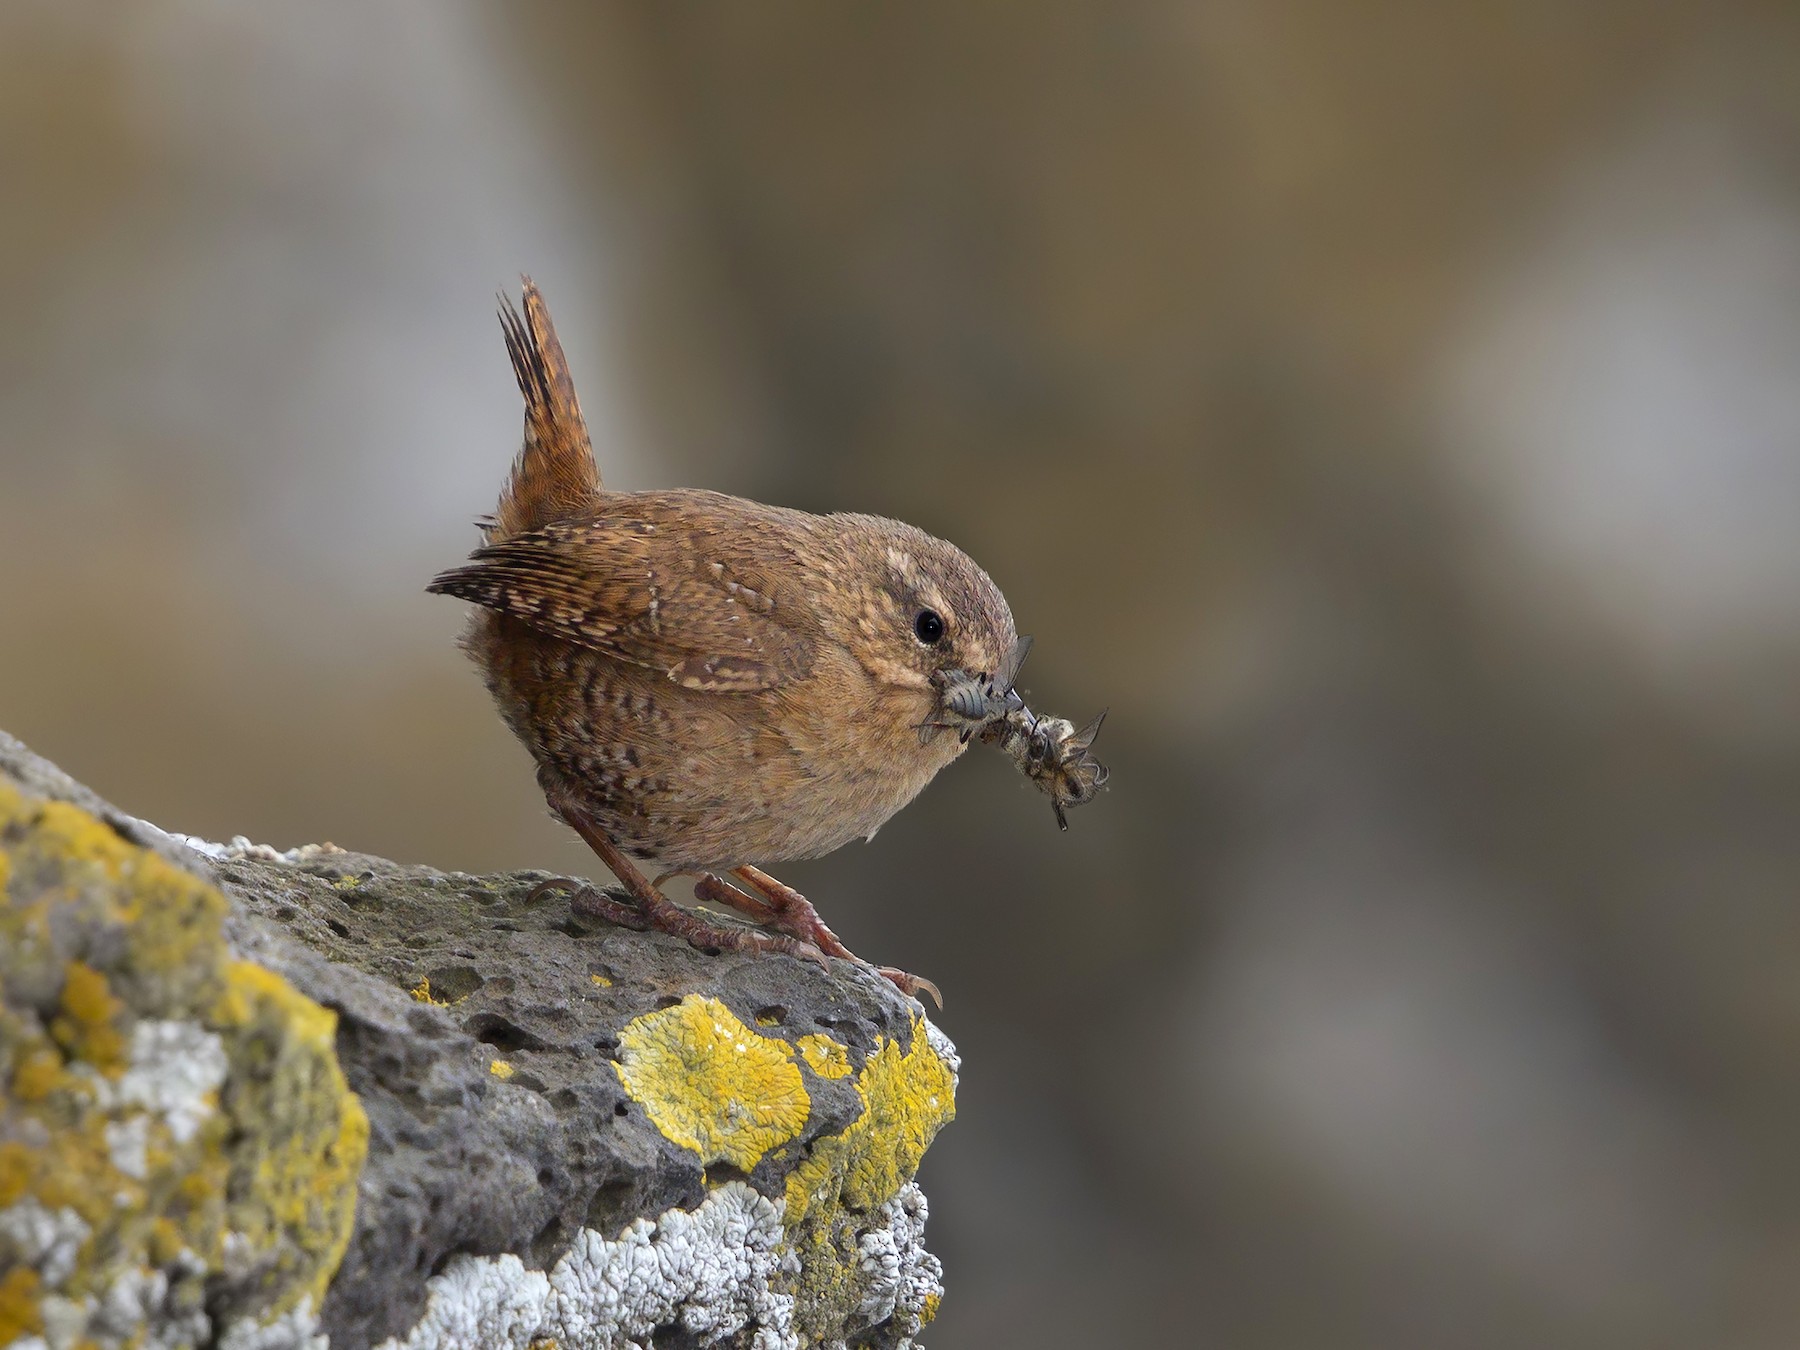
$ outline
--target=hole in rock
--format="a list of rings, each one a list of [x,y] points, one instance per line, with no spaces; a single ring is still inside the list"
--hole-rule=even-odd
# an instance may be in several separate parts
[[[601,1184],[596,1190],[587,1207],[584,1225],[612,1238],[635,1214],[634,1209],[635,1187],[629,1179],[616,1179]]]
[[[729,1163],[719,1162],[706,1168],[704,1174],[706,1184],[710,1188],[715,1188],[729,1181],[748,1181],[748,1174],[738,1167]]]
[[[484,979],[471,965],[439,966],[427,972],[432,998],[439,1001],[453,1003],[469,996],[484,985]]]
[[[545,1042],[504,1016],[490,1012],[482,1012],[468,1019],[463,1025],[464,1031],[505,1054],[519,1051],[544,1049]]]
[[[563,1224],[559,1216],[554,1216],[535,1234],[530,1243],[530,1250],[534,1265],[545,1267],[552,1265],[554,1261],[568,1245]]]

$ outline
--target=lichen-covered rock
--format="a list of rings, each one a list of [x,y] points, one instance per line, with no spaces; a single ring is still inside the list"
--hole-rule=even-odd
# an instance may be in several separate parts
[[[942,1296],[940,1268],[922,1244],[926,1204],[912,1177],[933,1134],[953,1114],[957,1059],[946,1038],[884,980],[849,965],[698,953],[678,941],[573,921],[564,898],[532,896],[542,873],[470,878],[315,846],[283,854],[244,844],[194,850],[110,808],[0,735],[0,1346],[220,1344],[242,1350],[295,1346],[530,1347],[909,1345]]]
[[[336,1062],[333,1015],[267,970],[236,958],[222,934],[227,905],[219,890],[92,800],[44,795],[48,774],[0,773],[0,1075],[0,1344],[184,1346],[288,1325],[294,1333],[274,1344],[310,1345],[313,1317],[349,1240],[368,1126]]]

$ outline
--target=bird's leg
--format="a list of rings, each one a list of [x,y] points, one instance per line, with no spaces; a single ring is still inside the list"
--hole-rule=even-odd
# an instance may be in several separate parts
[[[746,865],[730,869],[733,876],[751,887],[762,900],[755,900],[716,877],[717,887],[696,885],[696,895],[723,903],[810,944],[830,955],[868,965],[855,956],[825,923],[804,895],[755,867]],[[891,967],[871,967],[912,998],[921,990],[929,993],[941,1010],[942,996],[932,982]],[[739,897],[736,901],[726,891]]]
[[[700,950],[769,951],[824,962],[824,955],[809,941],[788,934],[772,934],[713,924],[668,900],[612,842],[596,823],[576,806],[552,799],[551,806],[584,839],[630,894],[634,903],[625,926],[652,929],[676,935]],[[571,908],[576,912],[614,921],[613,914],[625,905],[590,887],[579,887],[571,897]]]

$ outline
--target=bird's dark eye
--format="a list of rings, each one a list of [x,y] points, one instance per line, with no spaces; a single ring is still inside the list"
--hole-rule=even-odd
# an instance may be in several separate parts
[[[920,611],[915,620],[915,633],[919,641],[927,645],[935,645],[944,637],[945,625],[943,618],[934,610],[928,608]]]

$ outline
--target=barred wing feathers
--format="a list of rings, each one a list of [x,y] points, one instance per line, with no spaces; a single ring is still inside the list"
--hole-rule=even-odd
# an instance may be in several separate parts
[[[545,633],[664,673],[684,687],[725,692],[769,689],[806,675],[814,650],[804,597],[778,595],[754,553],[768,549],[767,532],[753,549],[755,521],[705,527],[703,503],[692,501],[673,507],[682,518],[665,531],[651,514],[604,512],[554,523],[480,547],[465,565],[442,573],[427,587],[509,615]]]

